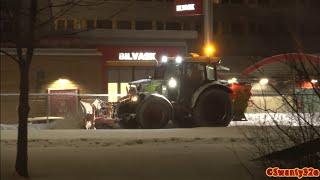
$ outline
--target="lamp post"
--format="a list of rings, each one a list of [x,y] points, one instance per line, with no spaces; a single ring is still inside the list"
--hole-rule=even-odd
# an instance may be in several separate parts
[[[211,0],[203,0],[203,5],[204,23],[204,54],[209,57],[213,57],[216,51],[216,49],[212,42],[213,28],[213,8]]]
[[[208,57],[213,57],[216,51],[216,49],[212,42],[213,28],[213,9],[211,0],[203,0],[203,5],[204,23],[204,55]]]
[[[212,37],[213,19],[213,9],[212,5],[211,0],[203,0],[203,5],[204,23],[204,41],[205,45],[208,45],[212,44]]]

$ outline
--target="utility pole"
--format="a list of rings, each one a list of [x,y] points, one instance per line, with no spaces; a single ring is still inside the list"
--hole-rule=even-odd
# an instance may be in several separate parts
[[[213,9],[211,0],[203,0],[204,20],[204,43],[207,44],[211,44],[212,42],[212,36],[213,18]]]
[[[213,26],[213,10],[212,1],[210,0],[203,0],[203,5],[204,23],[204,52],[206,56],[213,56],[216,50],[212,42],[212,38],[213,30],[212,32]]]

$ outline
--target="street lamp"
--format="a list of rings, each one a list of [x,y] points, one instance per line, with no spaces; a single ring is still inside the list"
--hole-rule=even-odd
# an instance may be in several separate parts
[[[261,78],[259,82],[260,85],[267,85],[269,81],[267,78]]]

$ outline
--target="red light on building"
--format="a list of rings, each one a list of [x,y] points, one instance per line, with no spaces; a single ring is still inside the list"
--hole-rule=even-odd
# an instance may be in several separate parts
[[[176,16],[192,16],[201,15],[202,13],[202,0],[175,0],[174,7],[174,11]]]

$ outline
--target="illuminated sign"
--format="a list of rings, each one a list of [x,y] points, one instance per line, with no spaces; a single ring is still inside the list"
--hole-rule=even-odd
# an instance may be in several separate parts
[[[181,5],[176,5],[176,11],[194,11],[195,9],[195,4],[185,4]]]
[[[202,13],[202,0],[175,0],[175,9],[174,9],[176,17],[177,16],[190,16],[201,15]]]
[[[125,52],[120,52],[119,55],[119,60],[156,60],[156,53],[154,52],[129,52],[131,53]]]

